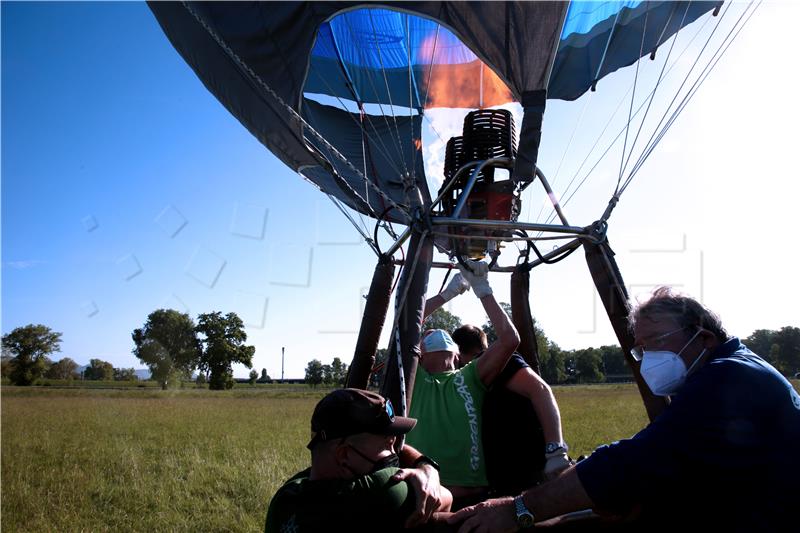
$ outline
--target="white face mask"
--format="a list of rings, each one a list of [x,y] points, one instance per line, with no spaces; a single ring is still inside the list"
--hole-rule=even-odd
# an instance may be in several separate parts
[[[683,384],[688,374],[706,352],[704,348],[688,370],[684,362],[680,357],[680,353],[696,338],[700,331],[695,334],[677,354],[671,351],[644,351],[640,372],[643,378],[653,393],[658,396],[667,396],[676,392]]]

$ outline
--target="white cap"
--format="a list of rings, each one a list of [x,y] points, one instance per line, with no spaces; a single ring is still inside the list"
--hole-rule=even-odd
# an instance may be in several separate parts
[[[445,331],[440,329],[436,329],[427,334],[423,339],[423,352],[427,353],[439,351],[448,351],[454,353],[458,353],[458,347],[449,334]]]

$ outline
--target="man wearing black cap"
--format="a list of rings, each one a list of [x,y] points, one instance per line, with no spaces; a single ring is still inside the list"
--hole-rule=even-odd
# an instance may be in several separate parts
[[[342,389],[331,392],[317,404],[311,420],[312,437],[307,446],[311,451],[312,466],[294,476],[281,487],[271,501],[266,520],[266,533],[335,530],[358,531],[400,531],[407,525],[414,525],[428,519],[433,512],[449,510],[452,497],[445,487],[431,489],[439,494],[438,502],[431,505],[427,483],[436,484],[424,474],[399,468],[400,460],[394,449],[396,436],[407,434],[416,424],[415,419],[395,415],[390,401],[375,393],[357,389]],[[420,464],[427,459],[412,449],[404,446],[402,453],[410,464]],[[433,468],[428,464],[423,467],[429,471]]]

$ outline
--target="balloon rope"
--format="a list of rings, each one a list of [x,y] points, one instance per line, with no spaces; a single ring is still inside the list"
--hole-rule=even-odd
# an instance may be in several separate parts
[[[664,75],[665,69],[674,49],[678,35],[682,29],[691,4],[689,2],[679,25],[679,29],[676,31],[668,52],[654,87],[649,96],[648,104],[641,121],[635,137],[630,149],[622,171],[620,173],[614,195],[619,195],[620,180],[628,166],[648,114],[656,92]],[[656,45],[656,50],[660,45],[660,41],[663,36],[676,8],[673,8]]]
[[[572,192],[567,196],[573,184],[577,179],[586,163],[597,146],[603,138],[606,131],[615,117],[633,87],[631,86],[626,93],[620,100],[617,107],[601,132],[579,167],[562,193],[562,197],[566,197],[566,201],[562,202],[562,206],[566,206],[593,173],[594,169],[601,163],[606,155],[616,143],[624,132],[627,125],[620,129],[618,133],[605,149],[592,166],[586,173]],[[709,16],[702,24],[666,71],[662,79],[666,79],[687,52],[711,19]],[[634,113],[632,117],[637,117],[645,105],[643,101]],[[546,224],[551,222],[557,214],[551,213],[545,222]],[[652,96],[656,89],[655,87],[650,93],[648,97]],[[667,56],[665,63],[669,58]]]
[[[387,203],[405,215],[408,220],[412,220],[411,215],[369,180],[342,154],[332,145],[297,112],[282,99],[250,66],[246,64],[206,22],[203,18],[193,10],[189,3],[184,1],[182,5],[197,21],[234,62],[247,73],[296,120],[305,127],[305,129],[321,142],[339,159],[343,162],[359,177],[375,189],[376,193],[385,199]],[[353,194],[362,201],[364,201],[360,194],[352,188],[345,180],[341,183],[348,187]]]
[[[394,163],[395,160],[400,160],[405,171],[405,162],[402,156],[402,144],[399,143],[399,132],[397,137],[392,139],[395,155],[394,159],[388,155],[389,150],[383,142],[382,138],[379,137],[384,147],[384,156],[392,165],[395,172],[399,175],[403,174]],[[379,100],[377,103],[387,130],[391,132],[392,126],[382,104]],[[380,93],[371,75],[367,75],[366,77],[375,95]],[[356,34],[350,24],[348,15],[344,13],[344,19],[347,25],[348,30],[355,41]],[[366,59],[362,49],[358,48],[361,59]],[[335,93],[325,81],[332,95]],[[388,82],[385,86],[388,94],[389,92]],[[395,120],[395,129],[397,132],[397,126]],[[371,124],[376,133],[377,129]],[[384,80],[387,81],[385,75],[384,71]],[[390,108],[390,114],[394,110]],[[352,79],[351,84],[355,84]],[[370,20],[372,24],[371,13]],[[379,42],[376,36],[376,42]],[[374,25],[373,27],[373,35],[374,33]]]
[[[620,192],[624,191],[652,151],[683,110],[713,69],[715,68],[721,58],[725,53],[755,12],[755,11],[761,4],[761,0],[756,4],[749,4],[725,39],[727,44],[723,41],[715,56],[719,53],[718,57],[712,59],[701,74],[702,77],[697,79],[688,93],[683,99],[679,107],[673,114],[668,123],[660,133],[658,137],[655,141],[640,158],[640,160],[634,168],[623,186]],[[740,22],[751,5],[755,6],[750,12],[746,19],[740,24]],[[734,35],[730,37],[737,25],[739,26]]]
[[[382,53],[380,44],[380,40],[377,35],[371,10],[368,10],[369,17],[373,32],[374,39],[377,45],[378,57],[383,75],[389,101],[389,106],[391,110],[391,114],[397,139],[397,143],[399,154],[405,173],[409,173],[408,169],[405,164],[405,160],[402,156],[402,139],[397,124],[391,90],[389,85],[385,67],[383,61]]]

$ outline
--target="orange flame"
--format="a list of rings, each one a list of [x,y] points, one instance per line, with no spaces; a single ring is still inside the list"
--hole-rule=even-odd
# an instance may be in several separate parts
[[[425,78],[424,83],[427,94],[426,108],[443,107],[472,108],[484,108],[500,105],[514,101],[510,91],[503,81],[496,75],[494,71],[478,59],[469,63],[455,64],[450,65],[444,64],[433,65],[429,76]]]

